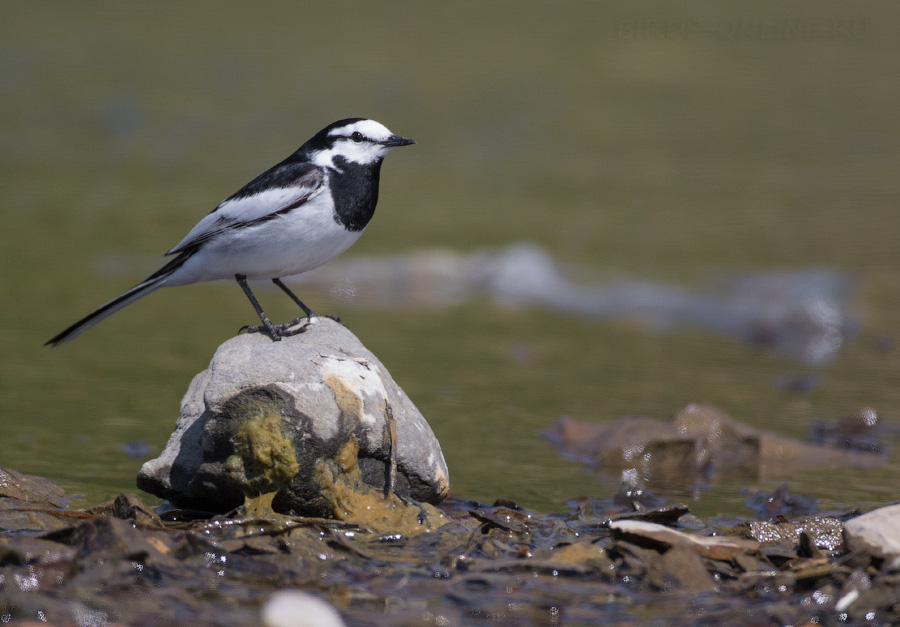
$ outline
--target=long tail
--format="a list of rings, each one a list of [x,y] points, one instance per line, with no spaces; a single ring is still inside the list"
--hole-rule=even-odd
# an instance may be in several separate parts
[[[164,286],[167,280],[195,251],[186,251],[141,283],[103,305],[96,310],[70,326],[46,342],[45,345],[57,346],[72,340],[113,314]]]

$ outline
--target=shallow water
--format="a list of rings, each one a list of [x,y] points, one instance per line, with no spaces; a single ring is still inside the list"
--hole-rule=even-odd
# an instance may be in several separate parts
[[[660,328],[629,318],[598,319],[533,305],[514,307],[482,298],[449,306],[364,307],[329,289],[307,289],[303,296],[317,311],[338,313],[388,368],[430,421],[445,450],[455,495],[486,501],[502,496],[543,512],[560,511],[572,496],[609,496],[609,490],[578,463],[562,459],[539,434],[561,415],[600,422],[633,412],[665,419],[692,401],[705,400],[758,427],[804,438],[813,419],[833,420],[872,406],[887,420],[900,421],[900,257],[897,252],[900,151],[897,10],[892,3],[864,15],[841,3],[820,4],[814,14],[778,3],[717,6],[657,3],[634,8],[587,4],[484,9],[481,5],[416,8],[398,4],[304,7],[295,13],[236,4],[211,17],[199,8],[165,2],[139,8],[19,5],[0,23],[0,170],[5,228],[0,234],[4,301],[0,314],[0,464],[52,478],[92,503],[131,489],[141,462],[122,450],[130,441],[147,443],[152,457],[164,447],[191,377],[206,366],[216,346],[254,318],[236,285],[208,284],[163,291],[124,311],[70,345],[51,350],[40,345],[62,328],[144,277],[207,210],[327,123],[347,115],[369,115],[418,143],[389,157],[384,167],[380,208],[366,236],[348,255],[386,255],[439,247],[463,255],[524,241],[540,246],[562,264],[595,269],[606,280],[630,279],[695,292],[722,276],[825,268],[848,276],[857,287],[849,307],[860,326],[828,362],[816,365],[695,326]],[[818,494],[824,506],[850,504],[868,507],[896,500],[897,456],[883,469],[791,477],[791,490]],[[745,511],[739,484],[698,491],[691,509],[701,515]],[[296,315],[282,295],[261,287],[260,296],[273,319]],[[814,376],[812,389],[793,393],[777,383],[787,376]]]

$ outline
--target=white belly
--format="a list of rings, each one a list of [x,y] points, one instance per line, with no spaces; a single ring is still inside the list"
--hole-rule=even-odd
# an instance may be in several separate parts
[[[297,210],[252,227],[226,232],[209,241],[165,282],[169,285],[182,285],[195,282],[222,279],[233,279],[237,273],[251,279],[270,279],[300,274],[324,264],[342,253],[358,240],[363,231],[349,231],[335,221],[328,195],[323,194]]]

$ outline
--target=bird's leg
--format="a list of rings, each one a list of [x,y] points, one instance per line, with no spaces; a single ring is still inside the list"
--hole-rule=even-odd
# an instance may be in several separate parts
[[[279,278],[273,278],[272,282],[288,295],[304,311],[304,315],[297,318],[283,325],[278,325],[280,330],[284,336],[293,336],[305,332],[309,322],[316,314],[301,301]],[[291,328],[300,323],[305,317],[308,322],[299,328]]]
[[[295,301],[303,310],[305,314],[305,317],[309,319],[318,316],[314,312],[305,305],[280,279],[276,278],[271,280]],[[326,314],[324,317],[331,319],[339,323],[342,323],[340,317],[335,315]],[[301,316],[285,326],[291,326],[299,322],[304,316]]]
[[[311,318],[317,315],[303,303],[279,278],[273,278],[271,281],[287,294],[305,313],[305,317]]]
[[[235,274],[235,278],[241,287],[253,306],[264,326],[245,326],[241,330],[246,329],[249,333],[267,331],[273,341],[280,341],[283,334],[268,318],[256,299],[246,281],[246,275]]]

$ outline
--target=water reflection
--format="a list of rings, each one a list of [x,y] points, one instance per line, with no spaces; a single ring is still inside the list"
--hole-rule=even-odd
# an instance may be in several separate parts
[[[687,324],[775,349],[814,365],[829,361],[859,325],[850,305],[854,283],[844,272],[823,268],[736,275],[714,285],[693,289],[638,280],[621,280],[610,283],[582,283],[572,280],[572,275],[587,276],[598,273],[588,268],[565,267],[544,249],[532,243],[518,243],[502,249],[481,251],[466,255],[445,250],[425,250],[399,255],[339,259],[293,281],[330,290],[341,299],[365,306],[392,306],[425,305],[435,307],[454,305],[485,295],[506,304],[541,307],[600,319],[629,317],[643,319],[659,330]]]

